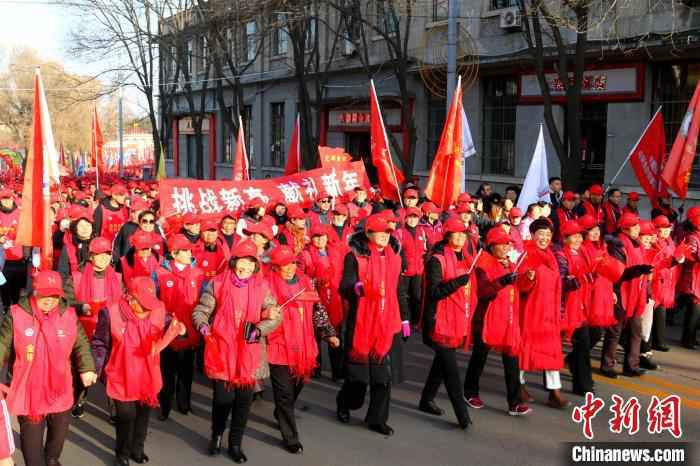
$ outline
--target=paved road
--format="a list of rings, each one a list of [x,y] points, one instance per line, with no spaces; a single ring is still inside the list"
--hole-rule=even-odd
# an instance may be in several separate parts
[[[364,411],[354,412],[350,426],[339,424],[335,418],[335,396],[339,387],[326,377],[312,382],[303,392],[299,403],[298,422],[305,451],[303,455],[290,455],[280,447],[280,436],[272,417],[271,388],[266,391],[265,399],[255,403],[243,447],[249,458],[248,464],[261,465],[283,464],[293,466],[456,465],[564,465],[564,442],[583,441],[580,427],[571,421],[571,409],[558,411],[545,407],[546,396],[540,374],[529,374],[527,387],[537,400],[529,417],[511,418],[506,414],[505,389],[499,355],[491,355],[482,380],[482,397],[486,404],[485,409],[472,413],[474,427],[465,433],[459,429],[443,389],[437,401],[448,413],[439,419],[420,412],[415,408],[433,355],[415,335],[405,348],[408,382],[394,388],[390,423],[397,432],[392,438],[386,438],[367,430],[362,422]],[[597,441],[674,441],[669,433],[652,436],[646,433],[646,408],[652,395],[679,394],[683,399],[683,439],[691,441],[700,435],[700,374],[697,369],[700,353],[680,348],[675,344],[671,352],[657,354],[662,369],[640,379],[619,378],[613,381],[596,375],[596,391],[608,404],[593,421]],[[187,416],[174,413],[169,421],[161,422],[152,416],[146,450],[153,466],[208,465],[234,465],[227,457],[209,458],[205,451],[209,434],[210,390],[205,379],[196,383],[193,396],[194,413]],[[113,428],[108,422],[102,390],[94,389],[91,394],[86,417],[73,423],[62,461],[64,466],[86,466],[112,464]],[[614,392],[624,397],[638,396],[642,406],[641,432],[633,437],[608,432],[610,397]],[[672,343],[677,343],[679,328],[671,328]],[[700,450],[695,452],[690,464],[700,464]],[[570,377],[565,372],[563,380],[565,390],[570,389]],[[460,365],[465,369],[469,355],[460,355]],[[567,394],[575,405],[582,404],[582,398]],[[19,454],[17,464],[23,464]]]

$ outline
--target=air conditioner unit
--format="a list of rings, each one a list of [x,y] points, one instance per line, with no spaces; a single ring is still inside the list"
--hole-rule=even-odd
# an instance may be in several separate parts
[[[500,26],[502,29],[506,29],[521,28],[521,19],[520,12],[518,8],[509,8],[503,10],[500,15]]]
[[[341,47],[341,51],[343,56],[349,56],[353,55],[356,49],[355,45],[351,40],[347,39],[344,39]]]

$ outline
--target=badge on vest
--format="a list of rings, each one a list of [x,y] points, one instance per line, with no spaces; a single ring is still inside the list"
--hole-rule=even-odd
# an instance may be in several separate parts
[[[161,245],[157,244],[155,246],[154,244],[154,249],[159,250],[160,250],[160,246]]]
[[[204,266],[202,267],[206,267],[208,266],[208,262],[207,260],[203,260],[202,265]]]
[[[32,327],[25,329],[25,333],[24,331],[25,336],[30,337],[32,337],[34,335],[34,331]]]
[[[66,337],[66,335],[63,329],[58,329],[57,332],[57,336],[60,337]]]
[[[174,286],[174,282],[172,280],[168,280],[166,281],[166,285],[168,288],[172,288]]]
[[[34,358],[34,347],[32,344],[28,344],[26,348],[26,353],[25,358],[28,362],[32,362]]]

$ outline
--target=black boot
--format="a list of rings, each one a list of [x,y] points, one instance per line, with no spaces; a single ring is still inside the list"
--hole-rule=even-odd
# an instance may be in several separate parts
[[[216,456],[220,454],[221,450],[221,446],[222,436],[219,434],[213,434],[209,442],[208,449],[208,454],[211,456]]]
[[[240,446],[234,446],[229,446],[228,453],[231,458],[235,463],[240,464],[247,462],[247,457],[243,452]]]
[[[419,410],[429,414],[437,416],[441,416],[444,414],[444,410],[439,407],[434,401],[425,401],[421,400],[419,404]]]
[[[669,350],[665,343],[666,316],[667,312],[664,307],[656,307],[653,312],[653,319],[651,339],[653,349],[658,351],[665,352]]]

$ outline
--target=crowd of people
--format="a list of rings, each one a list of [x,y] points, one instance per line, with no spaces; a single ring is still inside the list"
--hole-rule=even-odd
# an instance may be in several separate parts
[[[594,185],[580,194],[562,190],[561,179],[551,178],[549,200],[517,209],[518,187],[509,187],[502,196],[485,183],[474,196],[463,192],[453,205],[439,208],[410,183],[402,187],[399,205],[382,199],[381,193],[358,186],[348,198],[319,197],[310,208],[253,200],[242,212],[218,217],[186,214],[167,218],[159,214],[158,183],[128,181],[98,186],[86,180],[70,180],[50,199],[55,219],[53,237],[55,271],[34,269],[29,250],[14,243],[22,201],[12,188],[0,190],[0,291],[6,312],[0,328],[0,363],[10,362],[10,383],[0,412],[7,435],[0,435],[0,464],[12,464],[12,432],[7,432],[9,415],[18,416],[22,452],[27,466],[57,466],[71,420],[83,416],[89,386],[104,383],[115,430],[115,466],[149,462],[146,445],[151,410],[166,423],[172,410],[190,413],[194,373],[201,369],[212,384],[210,456],[221,454],[224,443],[233,462],[247,462],[243,441],[251,407],[269,378],[283,447],[291,453],[303,452],[294,407],[306,383],[320,375],[321,356],[326,345],[332,379],[339,384],[336,417],[346,425],[369,398],[365,422],[371,431],[390,436],[391,387],[404,379],[402,347],[416,333],[435,355],[416,408],[437,417],[445,414],[435,398],[443,382],[460,428],[471,426],[469,410],[484,408],[479,385],[490,351],[502,354],[507,414],[528,416],[533,399],[526,389],[525,373],[542,372],[549,408],[564,409],[569,405],[565,391],[580,395],[595,391],[590,350],[603,339],[600,373],[607,377],[637,377],[657,368],[653,351],[670,351],[665,340],[665,321],[680,310],[684,317],[683,346],[694,348],[700,315],[700,207],[689,208],[684,220],[663,195],[647,220],[639,217],[637,193],[628,193],[623,207],[621,190]],[[460,373],[456,355],[471,351],[466,375]],[[568,366],[573,384],[565,390],[559,373]],[[624,360],[616,360],[618,346],[624,347]]]

